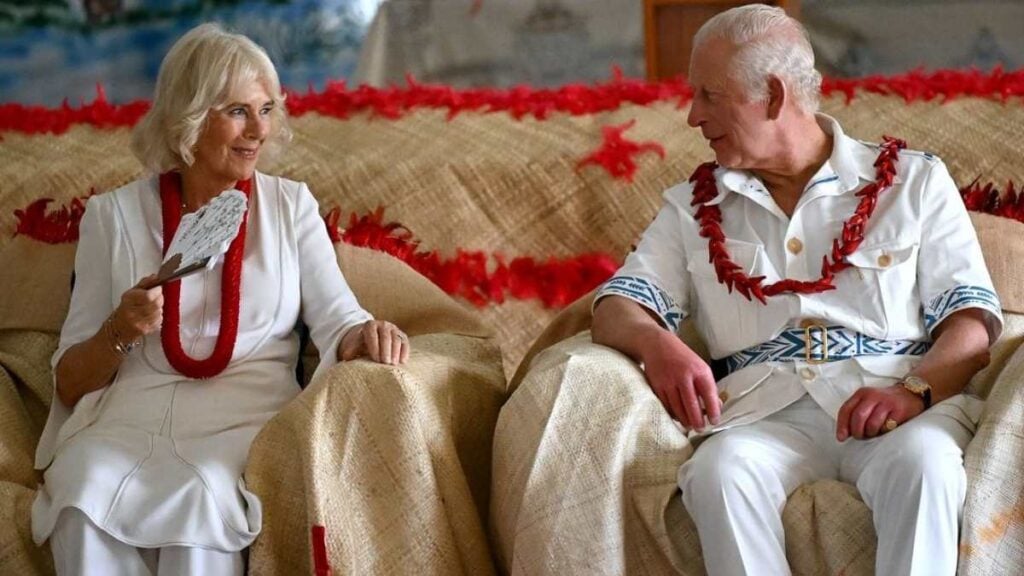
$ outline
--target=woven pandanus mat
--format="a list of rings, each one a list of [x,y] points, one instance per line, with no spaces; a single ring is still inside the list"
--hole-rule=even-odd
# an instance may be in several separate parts
[[[361,213],[384,205],[388,218],[404,223],[428,247],[449,250],[462,247],[521,254],[565,256],[595,250],[621,254],[657,209],[663,189],[685,178],[697,163],[712,158],[698,132],[686,126],[686,110],[669,101],[646,106],[626,105],[613,112],[574,116],[554,113],[544,120],[514,118],[507,113],[462,112],[450,120],[443,111],[419,109],[393,120],[363,113],[342,121],[310,113],[292,121],[296,137],[283,156],[263,169],[308,183],[323,205]],[[901,98],[863,94],[847,106],[841,96],[824,100],[822,110],[837,117],[851,136],[876,141],[884,134],[905,138],[912,148],[931,151],[944,158],[957,184],[964,185],[976,178],[1000,183],[1019,178],[1024,143],[1015,132],[1024,124],[1024,108],[1016,97],[1007,103],[966,97],[946,103],[924,102],[905,103]],[[73,197],[117,187],[144,173],[128,149],[129,129],[102,130],[80,125],[61,135],[4,134],[0,146],[0,206],[10,212],[44,196],[63,203]],[[634,157],[639,166],[632,183],[615,179],[597,167],[576,168],[579,161],[601,144],[601,127],[636,121],[625,134],[630,140],[658,142],[666,151],[665,160],[650,152]]]
[[[308,183],[325,211],[338,206],[345,213],[365,213],[384,206],[386,219],[404,224],[425,249],[438,249],[443,256],[462,250],[481,250],[492,256],[570,257],[596,251],[621,259],[661,205],[661,191],[686,178],[695,166],[713,157],[697,131],[686,126],[687,109],[668,99],[644,106],[628,104],[611,111],[579,115],[552,113],[543,120],[530,116],[518,119],[506,112],[491,113],[464,111],[450,118],[445,111],[419,107],[393,119],[361,112],[343,120],[311,113],[292,119],[294,139],[283,155],[262,169]],[[849,135],[876,142],[883,134],[906,138],[911,148],[933,151],[944,159],[959,186],[978,178],[1000,184],[1020,178],[1024,144],[1015,132],[1024,124],[1024,106],[1016,96],[1006,103],[980,98],[959,98],[949,102],[905,102],[902,98],[861,93],[848,105],[841,95],[824,100],[822,110],[838,118]],[[77,124],[61,135],[4,133],[0,146],[0,247],[10,241],[16,222],[13,212],[42,197],[54,198],[53,209],[91,191],[104,192],[141,176],[144,172],[129,150],[130,129],[99,129]],[[501,336],[507,369],[510,373],[527,347],[555,312],[534,299],[495,301],[480,311]],[[616,178],[599,166],[579,166],[582,159],[602,146],[602,128],[633,123],[622,135],[633,142],[658,144],[666,156],[649,151],[631,156],[637,165],[631,179]]]
[[[835,97],[823,101],[822,111],[837,118],[850,136],[874,142],[880,141],[883,134],[905,139],[910,148],[934,153],[942,158],[958,185],[963,186],[978,178],[1003,184],[1010,180],[1019,181],[1024,173],[1024,141],[1019,136],[1024,120],[1024,105],[1019,98],[1009,99],[1006,103],[990,100],[963,98],[943,103],[937,101],[907,103],[898,98],[862,93],[848,106],[841,98]]]

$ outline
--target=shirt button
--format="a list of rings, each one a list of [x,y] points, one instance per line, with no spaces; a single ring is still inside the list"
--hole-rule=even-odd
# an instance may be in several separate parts
[[[803,247],[803,243],[799,238],[793,237],[788,240],[786,245],[788,250],[793,254],[798,254],[802,251]]]
[[[728,392],[723,390],[718,395],[720,400],[724,403],[728,401],[730,397],[730,396]]]
[[[878,257],[877,262],[880,267],[884,268],[889,267],[892,263],[892,256],[888,254],[883,254]]]
[[[815,378],[815,374],[813,370],[805,367],[800,372],[801,377],[805,380],[812,380]]]

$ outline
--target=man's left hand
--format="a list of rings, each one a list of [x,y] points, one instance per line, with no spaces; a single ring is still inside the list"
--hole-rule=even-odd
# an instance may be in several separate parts
[[[860,440],[873,438],[887,431],[885,427],[886,421],[891,419],[900,425],[922,413],[924,409],[923,399],[898,384],[883,388],[864,387],[858,390],[845,402],[838,412],[837,419],[836,437],[841,443],[851,436]]]

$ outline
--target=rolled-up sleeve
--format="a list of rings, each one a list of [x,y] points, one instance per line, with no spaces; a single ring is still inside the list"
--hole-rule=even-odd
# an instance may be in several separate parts
[[[974,308],[984,310],[990,342],[994,342],[1001,332],[1003,323],[1000,304],[984,260],[975,230],[956,186],[943,163],[935,162],[928,174],[921,201],[922,226],[918,275],[919,296],[923,306],[925,326],[930,335],[946,318],[957,311]]]
[[[665,328],[677,331],[681,322],[687,317],[688,295],[690,282],[682,232],[682,219],[687,217],[679,206],[669,201],[659,212],[653,221],[644,232],[635,250],[628,255],[624,263],[611,279],[600,288],[595,297],[594,306],[603,298],[611,295],[620,296],[634,301],[654,314]]]

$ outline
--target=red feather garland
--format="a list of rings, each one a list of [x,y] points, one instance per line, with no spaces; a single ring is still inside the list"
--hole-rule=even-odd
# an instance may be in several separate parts
[[[645,152],[654,152],[664,159],[665,155],[664,147],[654,141],[642,142],[634,142],[623,137],[623,133],[635,125],[636,119],[620,125],[602,127],[603,144],[577,163],[577,170],[591,164],[601,166],[614,178],[631,182],[638,167],[632,156]]]
[[[462,297],[478,306],[504,302],[507,296],[518,300],[538,299],[547,307],[563,307],[608,279],[618,267],[619,261],[607,254],[588,253],[566,258],[550,257],[539,262],[532,257],[517,257],[509,261],[499,254],[488,256],[485,252],[457,249],[453,257],[443,258],[437,250],[421,251],[419,242],[407,228],[395,222],[385,222],[383,207],[361,217],[352,212],[346,228],[340,226],[341,210],[334,207],[324,218],[331,240],[369,248],[387,253],[400,259],[428,278],[450,295]],[[50,212],[45,211],[52,199],[45,198],[34,201],[27,208],[13,211],[18,221],[13,233],[51,244],[72,243],[78,241],[78,228],[88,195],[72,199],[68,204]],[[977,179],[960,190],[968,210],[1010,218],[1024,223],[1024,194],[1010,181],[1002,191],[992,183],[981,185]],[[699,210],[718,210],[713,206],[704,206]],[[842,254],[838,251],[831,256],[837,261]],[[702,230],[714,235],[715,229]]]
[[[289,92],[287,102],[289,114],[296,117],[312,112],[342,120],[360,112],[395,120],[417,109],[446,110],[449,118],[467,111],[482,113],[505,112],[518,119],[529,116],[542,121],[555,112],[579,116],[615,110],[625,104],[644,105],[661,101],[677,101],[681,108],[692,99],[692,90],[681,77],[657,82],[625,78],[616,67],[607,83],[572,84],[550,89],[521,86],[505,89],[483,88],[455,89],[450,86],[419,84],[410,76],[405,87],[377,88],[363,85],[351,90],[344,81],[328,83],[323,91]],[[957,98],[985,98],[1004,102],[1013,97],[1024,96],[1024,69],[1007,72],[998,67],[990,72],[971,70],[942,70],[929,73],[918,71],[892,76],[872,76],[854,79],[824,79],[822,95],[844,94],[848,103],[860,92],[902,97],[907,102],[940,99],[944,102]],[[141,100],[121,105],[110,104],[101,85],[97,85],[97,99],[91,103],[73,107],[67,103],[55,108],[10,103],[0,105],[0,130],[27,134],[64,133],[72,126],[84,123],[103,130],[133,126],[149,108],[150,102]]]
[[[59,207],[56,211],[47,212],[46,208],[54,200],[50,198],[42,198],[32,202],[24,209],[16,209],[14,212],[17,222],[13,236],[24,235],[36,240],[51,244],[73,243],[78,241],[80,221],[85,210],[85,203],[89,197],[95,194],[95,190],[91,189],[87,195],[71,199],[67,205]]]
[[[340,241],[385,252],[400,259],[432,281],[448,294],[461,297],[478,306],[504,302],[507,295],[519,300],[538,299],[547,307],[564,307],[610,278],[620,264],[613,257],[598,253],[589,253],[567,258],[550,257],[541,263],[530,257],[517,257],[508,262],[500,253],[489,257],[485,252],[458,249],[452,258],[444,258],[437,250],[421,251],[411,232],[400,224],[383,220],[383,207],[363,216],[350,215],[348,227],[342,230],[339,226],[342,211],[334,207],[324,219],[333,242]]]

